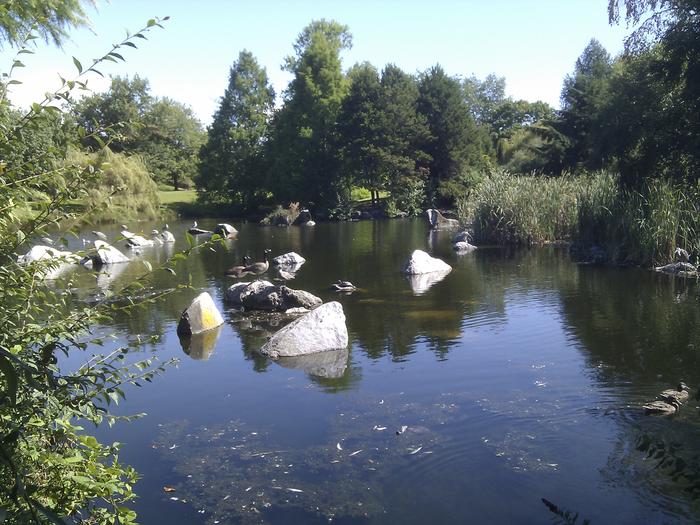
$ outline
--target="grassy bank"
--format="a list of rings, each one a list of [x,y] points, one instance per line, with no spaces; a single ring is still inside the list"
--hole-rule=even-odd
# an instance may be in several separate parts
[[[697,254],[700,250],[700,195],[698,189],[662,181],[651,181],[638,191],[621,189],[616,176],[608,173],[598,173],[575,177],[567,176],[555,178],[535,176],[516,176],[501,172],[491,174],[482,181],[469,196],[459,202],[460,220],[472,223],[476,242],[491,244],[527,244],[560,241],[569,241],[586,248],[595,247],[602,249],[610,261],[617,263],[644,264],[661,264],[671,261],[676,246]]]

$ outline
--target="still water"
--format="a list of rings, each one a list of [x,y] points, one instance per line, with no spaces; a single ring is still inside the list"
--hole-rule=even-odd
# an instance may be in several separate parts
[[[330,224],[287,229],[235,224],[240,234],[224,246],[201,249],[175,266],[177,277],[160,270],[147,284],[156,291],[191,281],[192,289],[180,289],[158,302],[122,315],[96,332],[116,334],[114,345],[132,345],[140,357],[179,358],[179,364],[140,389],[131,389],[119,413],[148,413],[136,422],[98,430],[102,440],[124,442],[122,457],[142,474],[135,505],[141,523],[198,524],[271,523],[443,524],[619,523],[697,523],[700,519],[700,423],[695,394],[700,387],[700,307],[697,284],[637,269],[615,269],[575,265],[562,248],[510,251],[489,247],[461,257],[452,252],[449,233],[430,233],[422,220]],[[288,321],[280,317],[247,316],[223,302],[224,289],[237,281],[222,275],[247,253],[257,259],[267,247],[273,256],[294,250],[308,260],[288,285],[343,304],[350,336],[349,350],[277,363],[255,353],[268,336]],[[79,268],[74,294],[80,302],[120,288],[146,271],[141,258],[156,266],[187,245],[184,232],[190,223],[171,223],[177,246],[148,248],[132,262],[98,274]],[[183,308],[201,291],[209,291],[225,316],[226,325],[205,344],[182,345],[174,331]],[[406,258],[417,247],[452,264],[452,272],[437,282],[411,281],[399,272]],[[690,401],[672,418],[645,416],[639,406],[682,379],[692,388]],[[360,288],[352,295],[339,295],[328,288],[342,277]],[[160,225],[142,223],[130,229],[148,231]],[[74,356],[63,365],[76,366],[85,356]],[[200,221],[200,226],[212,229],[217,221]],[[118,231],[104,230],[114,240]]]

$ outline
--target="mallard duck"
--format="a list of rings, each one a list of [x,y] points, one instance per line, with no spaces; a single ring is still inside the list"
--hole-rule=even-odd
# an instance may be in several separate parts
[[[338,280],[330,286],[332,290],[346,292],[353,291],[357,288],[349,281]]]
[[[230,268],[225,271],[225,275],[230,276],[236,277],[240,277],[247,274],[246,269],[250,264],[251,259],[247,254],[243,258],[243,264],[236,266]]]
[[[689,399],[689,390],[688,386],[684,382],[680,382],[675,390],[671,389],[661,392],[657,398],[659,400],[673,405],[678,407]]]

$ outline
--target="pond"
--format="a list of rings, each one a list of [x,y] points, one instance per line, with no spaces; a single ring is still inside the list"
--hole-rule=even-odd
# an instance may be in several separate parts
[[[160,291],[191,280],[192,289],[179,289],[158,302],[116,317],[113,324],[96,330],[117,335],[106,347],[129,344],[140,357],[179,358],[180,363],[142,388],[131,389],[117,411],[125,414],[147,412],[140,420],[98,430],[101,439],[124,443],[122,459],[140,471],[135,507],[142,523],[196,524],[301,523],[394,524],[455,523],[697,523],[700,519],[700,421],[695,394],[700,388],[700,307],[696,283],[640,270],[575,265],[560,247],[520,250],[485,248],[460,256],[452,252],[449,233],[430,233],[423,219],[329,224],[284,229],[237,223],[238,237],[218,247],[201,249],[175,266],[176,274],[157,271],[147,286]],[[269,335],[288,321],[280,317],[248,316],[223,302],[224,289],[237,281],[223,274],[246,254],[259,258],[267,247],[274,256],[293,250],[308,259],[288,286],[342,303],[350,336],[349,350],[289,361],[272,361],[256,353]],[[184,233],[190,222],[170,223],[177,240],[175,247],[149,247],[134,261],[99,274],[79,269],[72,292],[79,303],[118,288],[146,271],[141,258],[156,266],[187,245]],[[204,344],[182,345],[175,332],[181,312],[199,292],[210,292],[227,323]],[[411,281],[399,272],[409,254],[419,247],[451,264],[454,270],[438,282]],[[691,399],[672,417],[645,416],[640,406],[681,379],[691,387]],[[328,289],[336,279],[350,279],[359,289],[346,296]],[[77,366],[86,356],[72,356],[62,366]],[[158,225],[138,223],[132,230],[149,231]],[[117,228],[104,231],[112,240],[118,236]],[[199,222],[211,230],[217,220]]]

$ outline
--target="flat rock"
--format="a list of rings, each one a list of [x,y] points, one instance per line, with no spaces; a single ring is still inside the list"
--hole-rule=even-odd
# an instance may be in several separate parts
[[[94,266],[99,266],[111,264],[127,263],[131,261],[121,251],[102,240],[96,240],[94,243],[96,252],[90,256]]]
[[[322,304],[322,300],[311,293],[301,290],[293,290],[283,285],[279,286],[263,280],[237,283],[227,289],[225,293],[225,299],[229,302],[242,307],[246,310],[259,310],[283,312],[298,308],[313,309]]]
[[[413,252],[404,266],[403,273],[410,275],[416,275],[434,272],[448,272],[451,270],[451,266],[439,259],[432,257],[427,253],[421,250],[415,250]]]
[[[281,266],[297,266],[297,267],[306,262],[306,259],[300,255],[294,252],[290,252],[276,257],[271,261],[276,265]]]
[[[237,235],[238,231],[231,225],[226,223],[219,223],[214,229],[213,233],[219,235],[224,238],[233,238]]]
[[[126,239],[128,248],[139,247],[150,246],[154,245],[154,241],[128,231],[129,230],[123,230],[119,233]]]
[[[215,328],[223,324],[224,320],[213,301],[211,297],[206,291],[195,298],[188,308],[183,313],[177,328],[177,332],[179,336],[188,336],[201,333]]]
[[[52,247],[44,245],[35,245],[24,255],[18,257],[18,263],[23,264],[27,264],[41,260],[58,259],[62,259],[66,262],[79,262],[80,258],[75,254],[69,251],[62,251]]]
[[[342,305],[338,302],[330,302],[320,306],[309,313],[292,322],[273,335],[267,343],[261,348],[260,352],[273,358],[298,356],[331,350],[347,348],[348,342],[348,334]]]

